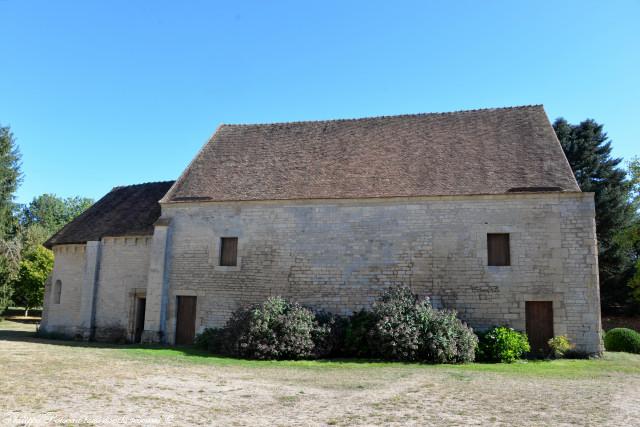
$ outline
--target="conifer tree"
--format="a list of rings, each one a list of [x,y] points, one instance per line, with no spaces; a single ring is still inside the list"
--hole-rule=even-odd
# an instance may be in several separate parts
[[[622,159],[611,157],[611,142],[603,130],[603,126],[590,119],[583,121],[577,125],[570,124],[564,118],[557,118],[553,126],[578,183],[583,192],[594,192],[599,256],[599,273],[602,304],[607,308],[623,305],[627,303],[629,295],[628,282],[633,271],[633,267],[618,237],[620,233],[630,226],[633,219],[633,210],[630,200],[630,184],[627,179],[626,172],[620,165]]]
[[[7,238],[15,229],[17,222],[14,216],[15,205],[14,200],[14,194],[20,184],[22,175],[20,169],[20,154],[12,133],[9,127],[4,127],[0,126],[0,238]]]
[[[20,241],[16,236],[17,220],[14,215],[15,209],[14,194],[21,180],[20,163],[20,154],[9,127],[0,127],[0,314],[11,301],[12,294],[11,283],[17,273],[21,250]]]

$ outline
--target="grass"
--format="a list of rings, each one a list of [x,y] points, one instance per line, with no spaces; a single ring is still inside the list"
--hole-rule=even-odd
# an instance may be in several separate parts
[[[550,360],[520,361],[512,364],[496,363],[472,363],[460,365],[437,365],[350,359],[287,361],[264,361],[239,359],[216,356],[200,350],[191,348],[135,347],[124,347],[119,350],[122,356],[146,360],[150,362],[170,362],[219,366],[232,366],[256,368],[288,368],[321,370],[326,369],[367,369],[386,368],[409,369],[433,369],[457,372],[480,372],[510,375],[561,378],[595,378],[616,373],[640,375],[640,355],[626,353],[608,352],[602,358],[594,359],[570,360],[566,359]]]
[[[640,375],[640,355],[617,352],[606,352],[603,357],[596,359],[525,360],[510,364],[498,363],[472,363],[460,365],[437,365],[354,359],[309,360],[295,361],[267,361],[240,359],[213,355],[205,351],[192,347],[169,347],[154,345],[116,345],[101,343],[89,343],[73,341],[55,340],[54,343],[74,347],[114,349],[114,356],[121,358],[129,358],[150,363],[170,363],[204,365],[224,367],[267,368],[288,368],[318,370],[373,369],[383,368],[441,370],[455,372],[479,372],[509,375],[575,379],[608,376],[614,373]],[[20,336],[33,337],[31,326],[8,321],[0,322],[0,340],[2,336],[2,331],[12,331]]]
[[[0,377],[0,388],[11,391],[0,403],[0,422],[18,423],[44,414],[73,420],[91,414],[87,422],[102,425],[112,416],[165,417],[165,424],[312,425],[403,425],[407,423],[439,425],[487,424],[510,425],[640,425],[640,355],[608,352],[602,359],[586,360],[526,361],[510,364],[433,365],[364,360],[268,361],[245,360],[215,356],[191,347],[174,348],[158,346],[116,345],[46,339],[35,336],[35,326],[13,322],[0,322],[0,366],[12,375]]]

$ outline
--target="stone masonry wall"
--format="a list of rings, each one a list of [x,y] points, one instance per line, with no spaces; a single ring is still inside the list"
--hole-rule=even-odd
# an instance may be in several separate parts
[[[197,329],[222,325],[238,305],[260,302],[270,295],[281,295],[311,306],[342,314],[370,305],[385,287],[406,284],[419,294],[432,297],[435,305],[458,309],[460,316],[474,327],[483,328],[496,324],[508,324],[520,330],[525,330],[525,301],[540,300],[553,301],[555,335],[566,334],[583,350],[596,353],[601,350],[594,210],[592,193],[547,193],[486,196],[311,201],[192,203],[163,205],[163,218],[171,219],[172,235],[168,250],[169,286],[167,331],[169,343],[173,341],[175,330],[176,295],[197,295]],[[486,233],[510,233],[511,267],[487,267]],[[219,267],[219,238],[239,236],[239,267]]]
[[[106,237],[102,239],[100,265],[95,307],[95,339],[99,341],[118,341],[131,340],[134,326],[135,296],[145,296],[149,263],[150,244],[151,236],[141,236],[139,237]]]
[[[85,267],[85,244],[61,245],[53,248],[55,260],[54,267],[51,278],[47,283],[47,290],[45,294],[43,322],[41,326],[42,331],[60,333],[72,336],[76,334],[79,323],[80,304],[81,300],[83,275]],[[61,296],[59,304],[54,303],[54,295],[53,288],[57,280],[61,280]]]

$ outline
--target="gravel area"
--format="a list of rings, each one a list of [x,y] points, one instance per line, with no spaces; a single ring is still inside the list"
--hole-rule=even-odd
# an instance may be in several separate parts
[[[158,350],[158,356],[124,346],[89,346],[34,338],[31,333],[34,327],[5,321],[0,324],[0,424],[5,425],[269,425],[635,425],[640,425],[640,357],[628,355],[628,368],[594,369],[592,374],[575,369],[565,375],[554,370],[519,374],[511,371],[497,372],[471,367],[352,363],[260,363],[220,359],[209,361],[205,357],[189,358],[172,356],[172,351]],[[606,361],[588,361],[596,365]]]

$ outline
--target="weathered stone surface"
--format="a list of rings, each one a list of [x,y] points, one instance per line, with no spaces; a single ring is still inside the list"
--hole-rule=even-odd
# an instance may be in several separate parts
[[[187,203],[163,205],[163,218],[171,218],[173,231],[170,250],[167,338],[171,343],[175,329],[175,296],[180,295],[197,295],[197,328],[222,325],[238,305],[259,302],[271,295],[280,295],[342,315],[370,305],[384,287],[406,284],[421,295],[432,296],[444,307],[458,309],[461,317],[477,328],[506,324],[525,330],[525,300],[554,301],[554,334],[566,334],[583,350],[596,353],[601,350],[596,248],[593,199],[590,193],[546,193],[520,195],[324,201]],[[511,233],[511,267],[487,267],[486,233]],[[218,240],[224,236],[238,236],[240,268],[229,270],[216,269]]]
[[[307,305],[344,315],[371,304],[386,286],[407,285],[420,295],[432,297],[435,306],[458,309],[462,318],[478,329],[501,323],[525,330],[525,301],[553,301],[554,334],[566,334],[583,351],[599,353],[601,349],[598,278],[593,196],[587,193],[544,193],[482,196],[457,196],[383,199],[184,203],[163,205],[163,215],[153,237],[104,238],[100,244],[99,274],[95,295],[95,339],[112,340],[132,339],[135,296],[147,296],[144,342],[174,342],[177,295],[197,295],[197,329],[224,324],[232,311],[242,304],[257,303],[272,295],[281,295]],[[54,304],[51,289],[46,294],[44,330],[75,334],[82,333],[81,318],[82,279],[87,268],[85,245],[55,245],[56,262],[50,282],[63,281],[61,304]],[[486,233],[510,233],[511,267],[487,267]],[[238,267],[219,267],[219,238],[238,236]]]
[[[64,245],[54,246],[55,263],[50,282],[62,281],[62,290],[60,304],[54,304],[52,291],[46,292],[45,305],[46,321],[40,326],[44,331],[61,333],[85,339],[90,337],[102,341],[122,341],[131,339],[133,331],[133,310],[134,296],[144,296],[147,283],[151,237],[147,236],[131,237],[104,238],[101,242],[90,242],[93,247],[88,258],[86,245]],[[95,290],[85,283],[90,277],[96,277]],[[97,274],[89,270],[97,267]]]
[[[148,276],[151,241],[151,236],[140,236],[138,237],[127,237],[107,238],[103,239],[99,281],[96,296],[95,339],[106,341],[118,341],[131,340],[133,335],[134,321],[134,296],[145,296]]]
[[[52,290],[45,294],[43,321],[40,326],[43,331],[60,333],[73,336],[77,333],[80,326],[80,311],[83,279],[85,270],[85,244],[79,245],[67,245],[57,246],[53,248],[55,259],[54,267],[51,277],[51,285],[55,284],[57,280],[61,280],[61,296],[59,304],[55,304]]]
[[[155,228],[150,250],[151,256],[148,270],[149,272],[146,287],[147,287],[147,300],[145,322],[142,341],[146,343],[162,342],[164,340],[166,323],[166,312],[168,293],[167,291],[168,285],[167,273],[165,269],[168,256],[167,248],[168,240],[170,236],[169,223],[163,219]]]

